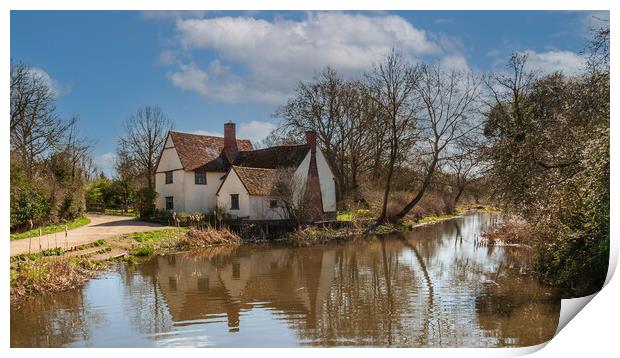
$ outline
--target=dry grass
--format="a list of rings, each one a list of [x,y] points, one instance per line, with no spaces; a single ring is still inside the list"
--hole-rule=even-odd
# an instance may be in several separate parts
[[[75,257],[71,258],[65,257],[60,258],[44,257],[34,260],[19,261],[11,264],[10,275],[10,286],[11,304],[18,304],[21,299],[33,294],[48,292],[57,292],[81,286],[86,280],[90,278],[98,271],[105,267],[105,264],[98,262],[93,262],[83,258],[79,258]]]
[[[449,214],[448,210],[448,206],[443,197],[435,191],[429,190],[420,201],[405,218],[411,221],[415,221],[423,217],[430,216],[439,216]],[[388,216],[397,214],[415,195],[414,192],[400,190],[402,191],[392,191],[388,202],[387,209]],[[377,217],[379,215],[383,197],[383,193],[381,190],[367,188],[363,190],[363,194],[369,205],[369,210],[373,217]],[[358,207],[354,204],[349,204],[350,210],[361,209],[363,207]]]
[[[217,245],[237,245],[241,243],[241,238],[226,227],[216,229],[209,226],[200,230],[193,228],[183,237],[179,243],[179,246],[183,248],[194,248],[207,247]]]
[[[503,220],[489,229],[483,234],[482,238],[487,245],[531,245],[533,242],[533,238],[532,234],[534,231],[531,225],[524,220],[514,217],[510,217]]]

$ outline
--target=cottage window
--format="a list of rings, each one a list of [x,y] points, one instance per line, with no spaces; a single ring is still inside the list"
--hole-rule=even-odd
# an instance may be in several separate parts
[[[166,171],[165,174],[165,184],[169,184],[173,183],[173,171]]]
[[[231,210],[239,210],[239,194],[230,194],[231,204]]]
[[[166,210],[173,210],[174,208],[173,197],[171,196],[167,196],[169,197],[165,197],[165,200]]]
[[[277,208],[278,206],[278,200],[270,200],[270,208]]]
[[[198,185],[206,185],[207,183],[206,171],[204,170],[196,170],[195,173],[195,184]]]

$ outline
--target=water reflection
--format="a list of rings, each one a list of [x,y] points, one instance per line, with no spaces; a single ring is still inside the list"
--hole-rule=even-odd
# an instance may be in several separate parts
[[[158,257],[146,263],[134,266],[120,265],[111,275],[92,281],[82,290],[32,301],[11,316],[11,346],[336,346],[357,345],[423,347],[464,346],[473,347],[534,345],[550,339],[555,331],[559,314],[559,299],[550,291],[519,272],[522,261],[528,257],[522,250],[480,247],[477,242],[481,232],[496,218],[487,214],[479,214],[420,228],[413,232],[335,245],[301,248],[247,246],[236,248],[222,248]]]

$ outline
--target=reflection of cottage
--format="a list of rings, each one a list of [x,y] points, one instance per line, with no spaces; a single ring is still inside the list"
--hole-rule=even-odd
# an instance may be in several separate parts
[[[305,314],[307,323],[313,326],[319,315],[319,308],[324,300],[328,297],[333,280],[336,263],[335,251],[321,248],[306,248],[307,255],[297,257],[291,256],[289,250],[253,250],[240,247],[236,253],[221,261],[205,259],[191,255],[178,255],[158,258],[150,264],[157,266],[156,274],[160,289],[165,299],[172,318],[176,322],[193,321],[199,319],[213,319],[225,315],[230,329],[235,332],[240,326],[240,314],[242,310],[251,308],[258,301],[274,310],[290,314]]]
[[[249,140],[236,140],[235,123],[225,123],[224,128],[224,138],[169,131],[165,146],[158,161],[155,180],[158,195],[156,206],[160,209],[193,212],[212,212],[218,206],[234,217],[253,220],[275,220],[288,218],[286,207],[301,205],[307,219],[314,221],[335,218],[336,208],[334,176],[317,142],[316,132],[306,132],[306,144],[286,145],[254,150]],[[292,190],[276,190],[276,186],[283,184]],[[290,197],[282,197],[282,192],[291,192]]]

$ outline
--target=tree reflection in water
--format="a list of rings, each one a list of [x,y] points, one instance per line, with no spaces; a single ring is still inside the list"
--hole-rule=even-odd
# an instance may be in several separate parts
[[[263,246],[221,247],[203,251],[158,257],[140,265],[119,267],[122,296],[121,309],[139,336],[158,344],[170,343],[170,332],[186,345],[267,346],[298,345],[325,346],[365,345],[380,346],[514,346],[538,344],[550,338],[555,330],[559,313],[559,301],[553,293],[519,271],[523,250],[509,250],[499,247],[492,250],[475,245],[479,235],[494,218],[485,213],[417,229],[413,232],[341,244],[302,248]],[[97,341],[86,334],[80,336],[68,329],[66,341]],[[46,312],[53,311],[60,316],[60,310],[44,302]],[[51,322],[41,322],[50,331],[55,331]],[[23,316],[42,316],[36,310]],[[73,307],[85,307],[84,302],[74,302]],[[26,345],[42,345],[41,341],[30,341]],[[63,345],[64,341],[58,339],[51,345]],[[289,333],[278,335],[283,326]],[[76,326],[89,326],[79,320]]]

